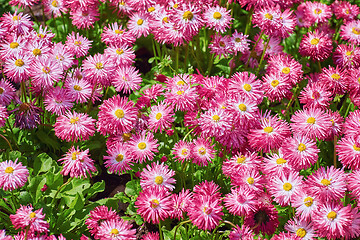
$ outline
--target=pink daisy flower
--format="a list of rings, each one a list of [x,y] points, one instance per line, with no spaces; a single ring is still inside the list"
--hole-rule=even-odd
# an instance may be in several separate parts
[[[278,72],[269,72],[271,73],[265,75],[262,79],[263,82],[262,89],[264,91],[264,95],[271,101],[276,101],[274,100],[280,101],[291,94],[290,90],[292,85],[292,83],[289,78],[288,76],[283,76],[285,75]]]
[[[291,123],[290,125],[293,131],[296,133],[311,139],[316,139],[322,140],[326,139],[330,131],[332,125],[330,120],[331,120],[329,116],[320,109],[311,108],[297,111],[291,118]]]
[[[345,40],[347,40],[356,45],[359,45],[360,43],[360,20],[354,20],[352,21],[346,22],[346,23],[342,25],[340,29],[341,29],[340,36]]]
[[[203,19],[208,27],[215,30],[217,32],[219,32],[224,33],[230,25],[230,23],[232,19],[230,14],[230,10],[226,10],[226,8],[218,6],[216,6],[207,8],[203,14]]]
[[[11,191],[15,189],[23,187],[27,181],[29,174],[29,173],[28,169],[24,166],[23,166],[21,162],[17,163],[18,159],[17,159],[13,162],[12,160],[8,160],[0,163],[0,188],[1,188],[6,191],[10,190]]]
[[[335,64],[340,66],[342,68],[354,68],[352,67],[358,68],[360,65],[360,48],[354,45],[351,45],[342,44],[338,45],[333,55],[334,61]]]
[[[350,112],[349,116],[346,118],[344,126],[344,134],[348,137],[352,137],[357,140],[358,136],[358,132],[360,129],[360,110],[355,110],[354,112]]]
[[[84,151],[80,150],[78,146],[77,146],[76,150],[74,146],[72,146],[69,150],[64,156],[64,157],[58,160],[59,161],[63,163],[63,168],[60,173],[65,176],[69,175],[70,177],[75,178],[87,178],[88,173],[89,174],[91,178],[91,172],[96,172],[97,170],[95,166],[94,165],[94,160],[91,159],[88,154],[89,152],[89,148]]]
[[[66,46],[69,52],[76,56],[77,58],[82,57],[87,55],[88,51],[91,47],[91,42],[93,42],[87,39],[88,38],[82,36],[78,33],[72,32],[72,34],[67,36]]]
[[[256,210],[257,199],[257,195],[251,190],[247,188],[241,187],[236,187],[238,188],[233,188],[231,189],[231,193],[227,194],[224,198],[224,205],[231,214],[241,216],[245,216],[250,212]]]
[[[244,240],[242,239],[251,240],[255,240],[252,230],[247,226],[243,225],[242,224],[241,228],[237,225],[236,224],[236,228],[233,228],[229,235],[229,240]]]
[[[50,231],[49,230],[49,223],[43,219],[45,219],[45,214],[42,213],[43,208],[36,210],[32,210],[34,209],[32,205],[31,204],[27,206],[20,205],[20,208],[17,209],[16,213],[9,216],[13,225],[15,229],[21,228],[22,230],[29,229],[30,233],[34,233],[35,231],[41,233]]]
[[[16,91],[14,87],[13,87],[11,83],[6,80],[2,79],[1,81],[0,79],[0,104],[4,106],[6,106],[10,104],[11,102],[15,97],[15,91]]]
[[[360,187],[359,183],[360,179],[360,170],[353,170],[348,176],[348,190],[349,190],[351,195],[357,199],[357,201],[360,201]]]
[[[227,58],[229,54],[232,54],[233,52],[233,47],[234,47],[230,38],[228,35],[222,36],[218,34],[216,34],[211,36],[212,38],[212,40],[210,44],[209,43],[210,53],[214,54],[220,58],[223,56],[223,57]]]
[[[17,34],[18,35],[25,35],[29,33],[32,28],[33,23],[30,19],[30,15],[19,12],[19,14],[17,8],[13,14],[9,12],[4,14],[0,19],[4,28],[6,28],[9,32],[13,32]]]
[[[259,193],[263,192],[264,184],[266,183],[263,175],[260,175],[259,170],[257,169],[246,169],[239,172],[232,174],[231,183],[233,186],[237,186],[244,187],[244,188],[249,189],[255,192],[255,193]]]
[[[195,87],[191,87],[187,84],[182,85],[172,86],[171,86],[165,94],[165,103],[168,104],[174,105],[175,112],[176,111],[187,111],[191,110],[195,108],[198,97]]]
[[[279,6],[276,7],[270,6],[260,8],[256,8],[253,15],[252,23],[253,23],[255,27],[259,27],[266,35],[273,35],[273,32],[277,30],[279,28],[280,18],[281,12]]]
[[[267,69],[268,72],[276,72],[280,73],[281,76],[288,77],[290,81],[293,85],[295,85],[300,81],[301,81],[303,76],[302,65],[290,56],[283,54],[278,54],[280,55],[276,55],[270,56],[270,57],[268,61],[269,65]]]
[[[47,0],[43,2],[44,6],[44,10],[47,15],[50,16],[58,17],[61,16],[61,13],[65,13],[67,9],[65,7],[63,0]]]
[[[143,236],[141,240],[159,240],[160,238],[159,233],[155,232],[154,234],[153,232],[149,232],[144,235]]]
[[[221,218],[224,214],[222,211],[221,200],[217,197],[209,195],[197,195],[189,202],[189,206],[187,207],[187,211],[190,221],[200,229],[205,230],[211,230],[215,228],[220,222]]]
[[[128,22],[128,28],[130,33],[137,38],[139,38],[142,36],[147,37],[150,32],[150,28],[151,28],[150,24],[149,17],[147,14],[139,12],[135,13],[134,13],[130,16],[130,20]]]
[[[269,204],[261,203],[257,205],[255,210],[250,212],[245,217],[244,225],[252,229],[257,234],[259,234],[260,230],[263,234],[268,234],[270,235],[274,233],[277,228],[279,224],[279,222],[278,218],[279,218],[276,208],[271,204]]]
[[[14,54],[14,56],[8,59],[7,60],[4,65],[4,69],[3,70],[7,78],[10,79],[16,83],[20,83],[21,81],[25,81],[29,78],[32,61],[31,56],[23,52],[19,52],[21,53]]]
[[[171,191],[175,188],[174,184],[176,183],[176,179],[172,178],[175,174],[175,171],[168,169],[168,166],[163,163],[159,164],[154,162],[150,165],[152,166],[148,165],[143,170],[143,171],[140,176],[140,184],[143,189],[145,188],[152,187],[161,187]]]
[[[281,38],[275,35],[267,37],[270,38],[269,41],[267,48],[265,51],[265,58],[267,58],[271,56],[279,55],[283,53],[283,46],[280,45],[281,41]],[[266,44],[266,42],[262,39],[261,38],[258,42],[258,43],[255,48],[255,50],[257,53],[257,54],[261,56],[262,53]],[[254,38],[255,43],[259,38],[261,34],[256,34]]]
[[[287,123],[283,120],[282,120],[275,116],[271,116],[269,112],[261,116],[260,121],[260,127],[250,129],[250,133],[248,135],[249,142],[252,147],[258,151],[262,150],[266,152],[273,150],[278,149],[286,138],[290,137],[290,129]]]
[[[337,66],[336,68],[329,66],[329,69],[325,68],[322,68],[322,72],[319,76],[319,84],[323,84],[327,89],[331,90],[333,94],[344,94],[347,89],[345,79],[345,75],[344,71]]]
[[[110,208],[110,211],[107,206],[99,206],[94,208],[94,209],[90,211],[89,216],[85,221],[85,223],[91,234],[97,236],[97,232],[99,231],[99,227],[101,223],[105,220],[119,220],[120,217],[119,217],[115,211]]]
[[[73,104],[71,100],[71,97],[65,88],[62,88],[58,86],[54,88],[50,88],[48,92],[45,96],[44,102],[46,110],[57,115],[62,115],[64,114],[72,108]]]
[[[326,169],[323,167],[319,168],[316,172],[309,176],[305,186],[308,191],[312,194],[316,195],[322,200],[326,201],[337,200],[345,196],[346,186],[347,185],[346,180],[346,175],[343,170],[337,169],[332,166],[329,168],[328,166]]]
[[[85,78],[89,81],[94,85],[98,83],[104,86],[108,86],[111,84],[111,80],[115,74],[115,67],[112,61],[111,61],[103,54],[99,54],[99,53],[93,56],[89,56],[83,61],[83,65],[82,65]]]
[[[334,139],[334,136],[339,136],[342,134],[343,130],[343,125],[344,120],[342,116],[341,116],[339,112],[333,112],[330,110],[329,109],[327,113],[330,117],[330,120],[332,124],[331,131],[327,139]]]
[[[128,222],[129,221],[124,221],[124,220],[120,218],[118,219],[110,219],[112,220],[107,219],[101,223],[98,229],[97,236],[101,239],[123,240],[135,240],[136,238],[136,229],[131,229],[133,225]]]
[[[282,150],[285,159],[287,159],[290,166],[297,171],[299,171],[302,169],[306,169],[317,162],[318,158],[318,153],[321,151],[316,147],[316,142],[303,136],[298,135],[288,139],[282,144]]]
[[[328,21],[328,19],[332,16],[332,12],[330,7],[323,3],[317,2],[306,2],[305,7],[305,14],[306,20],[311,22],[311,24],[318,23],[322,23]]]
[[[307,191],[303,190],[305,189],[300,189],[300,191],[293,196],[292,197],[291,202],[292,206],[296,208],[296,214],[300,219],[309,220],[315,213],[320,203],[319,197],[315,194],[312,194]]]
[[[359,139],[353,139],[355,138],[351,136],[349,137],[344,137],[339,141],[337,147],[336,145],[336,150],[339,160],[343,165],[345,167],[349,168],[353,170],[357,170],[360,169],[360,144]]]
[[[235,32],[232,35],[230,39],[231,39],[232,43],[233,47],[234,46],[233,50],[236,54],[238,52],[243,53],[249,50],[250,40],[247,38],[249,37],[248,35],[244,35],[241,31],[239,34],[235,28]]]
[[[144,189],[140,192],[138,197],[135,203],[135,207],[137,208],[137,213],[141,215],[144,219],[144,220],[148,222],[152,221],[152,223],[157,224],[162,220],[163,220],[170,216],[172,208],[172,204],[171,197],[170,193],[164,188],[153,187],[149,187]]]
[[[142,132],[133,136],[129,142],[129,149],[132,153],[133,159],[137,160],[140,163],[142,163],[148,160],[148,161],[152,161],[155,155],[158,151],[158,149],[157,149],[159,145],[151,132],[145,133],[147,132],[143,131]]]
[[[263,96],[263,92],[261,89],[261,83],[262,82],[257,79],[255,74],[246,72],[237,72],[230,78],[228,87],[228,91],[231,93],[245,97],[248,99],[252,99],[253,100],[258,104],[262,103]]]
[[[23,53],[26,45],[26,38],[21,36],[13,36],[15,37],[12,37],[8,40],[3,41],[5,42],[0,43],[0,59],[1,57],[3,61],[5,61],[9,58],[13,57],[16,54]]]
[[[6,235],[6,234],[5,230],[0,230],[0,239],[5,240],[13,240],[12,236]]]
[[[71,9],[70,14],[70,19],[72,19],[72,24],[76,26],[77,28],[82,29],[88,29],[92,28],[95,22],[99,20],[99,18],[100,14],[98,9],[94,6],[93,8],[88,8],[84,9],[84,8]]]
[[[359,14],[360,10],[358,6],[357,5],[353,5],[346,1],[342,1],[337,3],[339,4],[333,7],[333,11],[337,19],[341,19],[352,20]],[[334,2],[333,4],[334,5]]]
[[[115,23],[108,24],[110,25],[104,27],[103,33],[101,35],[101,40],[106,43],[105,44],[109,45],[120,46],[125,46],[127,47],[133,45],[136,39],[133,34],[128,31],[116,22]]]
[[[193,36],[197,34],[199,30],[203,25],[203,20],[201,17],[201,8],[200,8],[194,4],[193,5],[184,3],[180,5],[180,7],[174,9],[174,11],[173,20],[182,32],[187,35]]]
[[[319,206],[312,219],[314,226],[318,231],[318,236],[323,237],[330,239],[334,238],[339,238],[345,236],[349,234],[352,221],[353,217],[351,210],[351,205],[344,207],[338,203],[332,202],[327,204],[327,202]]]
[[[258,169],[260,167],[261,159],[257,154],[256,152],[247,152],[244,154],[239,154],[241,153],[234,154],[231,158],[226,160],[223,164],[222,168],[224,175],[229,176],[235,175],[244,170]]]
[[[127,66],[133,64],[135,61],[135,57],[136,57],[133,49],[124,45],[117,45],[113,46],[109,46],[104,50],[104,54],[109,57],[110,61],[113,61],[116,67],[125,66]]]
[[[323,84],[319,84],[318,82],[312,83],[310,81],[300,93],[299,99],[300,103],[304,104],[304,108],[319,108],[323,110],[325,110],[330,104],[332,93],[329,88],[328,88]]]
[[[202,136],[205,137],[219,136],[223,135],[231,130],[233,123],[233,121],[234,115],[222,108],[212,108],[200,115],[199,121],[199,125],[202,131]]]
[[[97,91],[101,89],[95,89],[95,91],[93,91],[93,87],[86,79],[82,78],[80,79],[76,77],[71,77],[66,79],[64,86],[68,93],[71,97],[71,100],[76,102],[77,103],[84,103],[88,101],[92,96],[93,103],[99,96],[99,91]]]
[[[286,172],[290,170],[292,170],[292,168],[282,152],[282,148],[280,148],[278,154],[275,153],[267,155],[265,159],[264,157],[262,171],[265,175],[269,175],[269,177],[279,175],[284,172]]]
[[[180,140],[177,142],[176,142],[173,148],[173,153],[176,161],[178,161],[182,163],[184,163],[184,161],[190,160],[191,156],[191,148],[190,143]]]
[[[305,35],[300,43],[299,50],[302,56],[308,56],[314,61],[322,61],[329,57],[332,51],[332,40],[328,36],[323,33],[316,30],[313,32],[309,32]]]
[[[128,149],[128,144],[126,143],[118,143],[120,142],[112,144],[113,145],[109,146],[107,152],[109,156],[104,156],[104,160],[106,160],[104,163],[105,167],[107,167],[109,172],[111,173],[115,173],[119,175],[120,175],[127,171],[131,170],[132,158],[131,153]]]
[[[151,111],[149,115],[148,128],[153,131],[156,132],[160,131],[161,132],[164,130],[171,128],[172,124],[174,121],[173,109],[165,104],[161,103],[159,105],[155,105],[151,107]]]
[[[184,214],[192,197],[192,193],[187,188],[185,191],[184,187],[178,194],[172,194],[173,210],[170,217],[179,219],[179,220],[184,218]]]
[[[114,76],[111,81],[114,86],[118,92],[122,91],[125,93],[131,93],[131,91],[135,91],[140,89],[140,84],[142,83],[142,79],[140,76],[139,72],[135,67],[131,66],[126,66],[122,67],[118,67],[116,71]]]
[[[58,64],[58,63],[53,60],[49,58],[42,58],[35,60],[32,65],[30,71],[30,75],[32,79],[32,83],[33,83],[38,86],[40,86],[44,88],[52,87],[54,83],[59,81],[62,78],[63,70]]]
[[[302,176],[299,176],[299,173],[294,171],[289,171],[289,172],[278,175],[273,176],[270,180],[269,190],[274,198],[275,201],[277,202],[282,206],[286,206],[290,205],[291,198],[300,190],[302,182]]]
[[[304,240],[312,240],[313,238],[317,236],[313,227],[313,226],[312,222],[309,222],[304,220],[300,220],[295,218],[294,220],[290,220],[286,223],[284,228],[288,231],[295,234],[299,237]]]
[[[51,55],[50,57],[55,60],[61,66],[63,70],[64,71],[68,70],[73,64],[74,60],[73,55],[74,55],[73,51],[69,51],[65,45],[64,46],[61,42],[54,45],[51,50]]]
[[[68,112],[60,116],[56,119],[56,123],[54,125],[55,135],[63,140],[68,142],[73,141],[71,142],[76,142],[80,140],[88,140],[90,136],[92,136],[95,132],[95,124],[96,120],[92,118],[85,113]]]
[[[210,139],[198,138],[193,141],[191,148],[191,156],[193,160],[193,164],[194,163],[200,166],[207,166],[210,161],[210,164],[212,160],[215,156],[215,150],[211,143]]]
[[[99,106],[100,112],[99,110],[97,126],[99,132],[104,135],[108,134],[119,135],[124,133],[128,133],[135,125],[137,117],[137,109],[133,106],[133,102],[128,100],[129,99],[125,97],[121,98],[120,95],[116,95],[111,98],[104,101],[102,105]]]

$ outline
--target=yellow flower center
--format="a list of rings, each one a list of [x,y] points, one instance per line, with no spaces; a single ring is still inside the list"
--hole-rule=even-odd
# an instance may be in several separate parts
[[[317,8],[317,9],[314,10],[314,13],[318,15],[322,13],[322,10]]]
[[[81,41],[76,41],[75,40],[74,45],[79,46],[82,44]]]
[[[122,136],[124,140],[125,141],[131,140],[130,139],[132,135],[131,133],[124,133]]]
[[[336,74],[332,74],[331,77],[332,78],[336,80],[339,80],[340,79],[340,75],[335,73]]]
[[[35,212],[31,212],[29,216],[31,218],[35,218],[36,217],[36,213]]]
[[[213,15],[214,18],[217,19],[221,19],[222,17],[221,13],[217,12],[216,11]]]
[[[310,207],[313,203],[313,198],[311,197],[306,197],[304,200],[304,202],[305,206]]]
[[[42,54],[40,53],[42,53],[40,49],[37,48],[32,51],[35,56],[38,56]]]
[[[155,117],[158,121],[162,116],[162,114],[161,113],[157,113]]]
[[[76,151],[72,153],[72,160],[76,160],[77,159],[77,155],[81,154],[79,153],[81,152]]]
[[[185,92],[180,90],[178,91],[177,92],[178,95],[181,95]]]
[[[273,80],[271,83],[272,86],[275,87],[279,84],[279,81],[277,80]]]
[[[290,191],[292,189],[292,185],[290,183],[286,183],[283,185],[283,189],[286,191]]]
[[[159,201],[156,199],[154,199],[150,201],[151,205],[151,207],[155,209],[156,208],[159,206]]]
[[[18,47],[19,45],[20,44],[16,42],[12,42],[11,44],[10,42],[10,48],[12,48],[13,49]]]
[[[213,210],[209,207],[204,206],[206,207],[203,208],[203,212],[207,215],[210,215],[212,211]]]
[[[278,158],[276,161],[276,162],[278,165],[283,164],[287,162],[286,160],[282,158]]]
[[[118,154],[115,159],[116,159],[117,162],[121,162],[123,160],[124,156],[122,154]]]
[[[306,150],[306,145],[302,143],[300,143],[298,147],[298,150],[301,152]]]
[[[188,153],[187,149],[183,149],[181,152],[182,155],[187,155]]]
[[[78,85],[74,85],[73,89],[77,91],[81,91],[83,89]]]
[[[311,45],[317,45],[319,43],[319,39],[318,38],[314,38],[310,41]]]
[[[152,12],[156,10],[155,9],[154,7],[150,7],[149,9],[148,7],[148,12]]]
[[[12,20],[13,18],[13,22],[14,21],[20,20],[20,17],[18,16],[13,16]]]
[[[52,70],[48,67],[44,67],[42,70],[44,73],[49,74],[51,71]]]
[[[115,112],[115,116],[120,119],[124,117],[124,111],[121,109],[117,109]]]
[[[4,91],[4,89],[0,87],[0,93],[1,95]]]
[[[117,29],[116,29],[114,32],[117,34],[121,34],[125,31]]]
[[[331,180],[330,182],[331,178],[330,180],[326,179],[324,179],[320,181],[322,182],[321,183],[325,186],[327,186],[331,184]]]
[[[55,0],[54,1],[53,0],[51,4],[53,7],[57,7],[58,6],[58,2]]]
[[[355,144],[354,143],[353,148],[355,151],[360,151],[360,147],[359,147]]]
[[[307,123],[311,124],[315,124],[316,120],[314,117],[310,117],[307,119]]]
[[[250,184],[254,184],[254,178],[250,177],[248,179],[247,177],[247,182]]]
[[[164,22],[169,23],[168,18],[169,17],[165,17],[161,20]]]
[[[143,24],[143,20],[141,19],[140,18],[137,22],[138,25],[142,25]]]
[[[206,149],[202,147],[198,150],[199,154],[204,155],[206,154]]]
[[[289,74],[291,70],[290,69],[289,67],[286,67],[282,69],[282,73],[287,74]]]
[[[71,124],[74,124],[78,122],[79,121],[79,117],[74,117],[76,118],[71,118],[70,121]]]
[[[211,118],[216,122],[218,122],[220,119],[221,118],[217,115],[215,115]]]
[[[246,157],[244,156],[239,157],[237,159],[237,163],[240,164],[244,163],[246,159]]]
[[[7,174],[13,173],[14,169],[13,168],[9,166],[9,168],[8,166],[5,170],[5,173],[9,173]]]
[[[244,84],[243,89],[244,87],[244,91],[245,89],[247,92],[251,91],[252,88],[250,84]]]
[[[354,53],[351,51],[347,51],[346,54],[348,56],[350,56]]]
[[[19,67],[20,67],[24,65],[24,61],[22,59],[18,59],[15,61],[15,65]]]
[[[348,9],[346,9],[345,12],[346,14],[350,14],[350,10]]]
[[[192,20],[193,18],[193,13],[190,11],[186,11],[185,13],[184,11],[183,18],[183,19]]]
[[[142,150],[144,150],[146,147],[146,143],[145,142],[141,142],[138,144],[138,148]]]
[[[161,185],[162,184],[164,179],[163,178],[162,176],[156,176],[155,178],[155,182],[157,185]]]
[[[245,112],[247,109],[246,105],[244,104],[239,104],[238,108],[242,111]]]
[[[273,17],[270,13],[266,13],[265,15],[265,19],[266,18],[270,20],[274,19],[273,18]]]
[[[181,80],[177,82],[177,85],[185,85],[185,82]]]
[[[114,235],[118,235],[119,233],[119,231],[115,228],[111,230],[110,233],[110,234]]]
[[[273,128],[270,126],[264,128],[264,132],[269,133],[273,132]]]
[[[97,68],[95,69],[101,70],[99,69],[103,69],[103,64],[101,62],[97,62],[99,63],[96,63],[95,67]]]
[[[337,217],[337,213],[333,211],[329,212],[331,213],[328,213],[327,217],[329,220],[333,220]]]
[[[124,53],[125,52],[121,49],[117,49],[116,52],[119,56],[120,55]]]
[[[304,228],[300,228],[296,231],[296,235],[302,238],[305,237],[305,236],[307,233],[305,229]]]
[[[357,34],[355,35],[360,35],[360,28],[356,27],[352,28],[352,33]]]
[[[177,3],[173,5],[173,8],[178,8],[179,6],[179,4]]]
[[[241,39],[239,38],[235,38],[235,42],[239,43],[240,41],[241,43]]]

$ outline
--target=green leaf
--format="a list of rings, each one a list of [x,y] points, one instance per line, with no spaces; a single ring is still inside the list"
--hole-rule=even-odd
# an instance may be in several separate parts
[[[47,154],[45,153],[40,153],[34,160],[34,174],[44,173],[49,171],[54,163],[53,159]]]
[[[70,209],[74,208],[72,209],[78,210],[82,209],[84,206],[84,197],[79,193],[77,193],[75,198],[72,202],[69,207]]]
[[[138,181],[137,180],[133,180],[131,181],[130,181],[126,183],[125,194],[128,196],[137,196],[139,192],[140,188],[140,185]]]
[[[99,192],[103,192],[105,189],[105,182],[103,181],[99,182],[97,182],[91,186],[92,187],[88,190],[87,194],[86,199],[87,200],[93,196],[97,193]]]

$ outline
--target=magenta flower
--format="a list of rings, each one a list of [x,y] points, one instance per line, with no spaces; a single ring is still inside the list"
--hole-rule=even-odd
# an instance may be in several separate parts
[[[112,144],[108,146],[108,148],[107,152],[109,156],[104,156],[104,160],[106,160],[104,163],[105,167],[107,167],[109,172],[112,173],[121,174],[129,170],[131,170],[132,162],[132,157],[131,153],[128,148],[129,147],[127,143],[122,143],[118,142]]]
[[[42,213],[42,208],[37,210],[33,210],[33,208],[31,204],[27,206],[20,205],[20,209],[17,209],[16,214],[11,214],[10,217],[11,221],[14,226],[15,229],[21,228],[23,230],[29,228],[30,233],[39,232],[39,233],[48,232],[49,230],[49,223],[43,219],[45,219],[45,214]]]
[[[174,190],[176,181],[173,177],[175,175],[175,171],[172,170],[168,168],[168,166],[163,163],[159,164],[154,162],[150,165],[147,165],[143,170],[140,176],[140,184],[143,189],[150,187],[156,187],[165,188],[170,191]]]
[[[158,152],[158,148],[159,144],[157,143],[157,139],[155,139],[153,134],[151,132],[145,133],[147,132],[143,131],[142,132],[133,136],[129,142],[129,149],[131,152],[133,159],[136,160],[140,163],[142,163],[148,160],[149,161],[153,160],[154,157],[156,152]]]
[[[17,163],[18,159],[17,159],[13,162],[12,160],[8,160],[0,163],[0,188],[4,189],[6,191],[10,190],[11,191],[15,189],[20,188],[24,186],[28,179],[29,173],[28,169],[24,166],[23,166],[21,162]]]
[[[101,240],[109,239],[116,240],[135,240],[136,238],[136,229],[132,229],[132,224],[120,218],[118,219],[107,219],[101,223],[98,230],[97,235]]]
[[[98,206],[91,210],[89,216],[85,221],[85,225],[86,224],[89,231],[92,235],[97,236],[98,231],[100,230],[99,228],[102,221],[106,220],[110,221],[111,220],[119,220],[120,218],[115,211],[110,208],[110,211],[107,206]]]

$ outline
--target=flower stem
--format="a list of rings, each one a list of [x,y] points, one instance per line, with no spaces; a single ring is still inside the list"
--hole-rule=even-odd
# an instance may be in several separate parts
[[[254,11],[254,7],[253,6],[248,14],[247,22],[244,35],[248,35],[249,30],[251,25],[252,17]]]
[[[159,232],[160,240],[163,240],[163,235],[161,225],[161,220],[159,220],[159,225],[158,223],[159,227]]]
[[[1,134],[0,133],[0,137],[1,137],[6,141],[9,146],[10,150],[13,151],[13,149],[10,143],[6,137]]]
[[[64,184],[60,186],[55,194],[51,203],[52,206],[55,202],[57,196],[64,187],[71,182],[73,178],[71,176]]]
[[[256,75],[258,75],[260,71],[261,67],[265,54],[266,51],[269,44],[270,38],[269,36],[266,42],[266,46],[265,44],[261,57],[258,68]]]
[[[181,222],[178,226],[177,224],[177,226],[174,233],[174,240],[176,240],[176,234],[179,227],[186,223],[192,222],[190,221],[192,220],[189,220]]]
[[[250,61],[250,59],[254,52],[256,47],[260,40],[261,38],[262,40],[263,33],[263,29],[260,33],[260,35],[256,42],[251,51],[248,59],[245,66],[245,70],[248,66]]]

